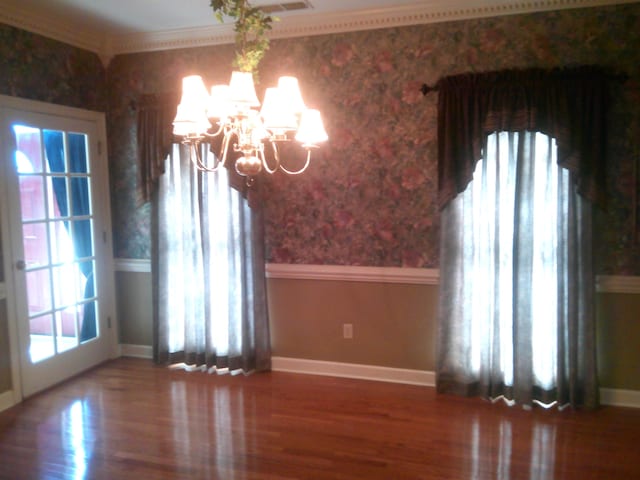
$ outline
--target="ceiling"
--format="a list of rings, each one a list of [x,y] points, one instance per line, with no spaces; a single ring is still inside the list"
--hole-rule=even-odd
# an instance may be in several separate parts
[[[0,23],[8,24],[96,52],[106,61],[115,54],[228,43],[233,43],[232,22],[218,23],[207,0],[0,0]],[[301,4],[307,8],[273,13],[279,20],[274,25],[272,36],[276,38],[311,35],[419,24],[461,19],[523,13],[538,11],[636,2],[637,0],[374,0],[253,0],[253,6],[291,7]]]

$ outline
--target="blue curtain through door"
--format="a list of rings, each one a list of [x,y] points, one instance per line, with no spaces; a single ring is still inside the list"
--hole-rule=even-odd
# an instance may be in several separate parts
[[[71,133],[67,135],[68,161],[68,171],[65,167],[64,136],[63,132],[59,131],[44,130],[43,135],[47,160],[51,172],[63,174],[68,172],[79,173],[87,173],[86,138],[84,134]],[[88,180],[85,176],[70,178],[70,187],[72,211],[70,213],[66,192],[66,176],[57,177],[53,176],[52,185],[61,216],[87,216],[91,214]],[[87,219],[73,220],[73,229],[71,229],[68,221],[63,222],[72,237],[75,260],[93,256],[91,228],[91,220]],[[84,312],[81,324],[80,342],[95,338],[97,334],[95,312],[95,302],[89,302],[84,305]],[[79,267],[86,279],[84,294],[84,300],[94,297],[93,261],[78,262]]]

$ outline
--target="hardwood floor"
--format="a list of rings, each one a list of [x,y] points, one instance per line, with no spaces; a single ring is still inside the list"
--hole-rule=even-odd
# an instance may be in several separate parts
[[[437,396],[433,388],[276,372],[245,377],[216,376],[164,369],[146,360],[124,358],[107,363],[0,414],[0,479],[15,479],[333,479],[640,479],[640,409],[604,407],[594,412],[524,410],[472,399]]]

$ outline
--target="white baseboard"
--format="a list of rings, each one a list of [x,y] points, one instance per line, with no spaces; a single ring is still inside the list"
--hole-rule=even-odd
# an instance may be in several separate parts
[[[344,363],[282,357],[272,357],[272,370],[277,371],[341,377],[428,386],[435,387],[435,372],[384,367],[368,365]],[[600,388],[601,405],[640,408],[640,391],[631,390]]]
[[[120,344],[120,356],[142,358],[149,359],[153,359],[153,347],[148,345],[138,345],[124,344]]]
[[[640,408],[640,391],[636,390],[610,389],[606,388],[600,388],[600,400],[602,405],[625,407]]]
[[[272,370],[275,371],[329,376],[418,385],[431,387],[435,386],[435,372],[419,370],[395,368],[379,366],[315,360],[273,356],[272,361]],[[600,388],[601,405],[640,408],[640,391],[619,389]],[[120,356],[150,359],[154,356],[152,346],[142,345],[120,344]],[[13,396],[11,391],[0,394],[0,411],[13,406]]]
[[[418,370],[394,368],[370,365],[343,363],[273,356],[272,361],[272,370],[276,371],[309,374],[351,378],[428,386],[435,386],[435,376],[433,372]]]
[[[1,393],[0,394],[0,412],[1,412],[15,405],[16,403],[14,399],[14,392],[11,390]]]

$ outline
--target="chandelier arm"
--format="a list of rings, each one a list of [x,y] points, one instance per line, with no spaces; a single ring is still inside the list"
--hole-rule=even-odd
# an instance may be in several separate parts
[[[311,149],[307,149],[307,156],[305,165],[300,169],[295,171],[291,171],[286,168],[282,165],[280,165],[280,168],[286,173],[290,175],[297,175],[302,173],[307,169],[310,164],[311,156]]]
[[[221,158],[221,162],[224,166],[226,163],[227,157],[228,155],[229,145],[231,138],[235,131],[231,130],[226,132],[225,132],[222,143],[221,148],[220,154]]]
[[[274,152],[275,163],[275,167],[271,168],[264,154],[264,149],[262,152],[262,159],[263,165],[268,174],[272,174],[276,172],[280,166],[280,161],[279,152],[277,147],[277,143],[274,141],[270,141]]]
[[[191,142],[190,145],[190,158],[192,162],[196,168],[202,171],[211,172],[215,172],[219,170],[221,163],[218,161],[214,161],[214,165],[215,166],[211,167],[205,164],[202,160],[202,156],[200,150],[201,142]]]
[[[212,138],[216,137],[221,134],[225,126],[225,123],[221,120],[219,123],[219,127],[217,131],[214,133],[210,133],[206,132],[205,131],[203,135],[207,138]]]

